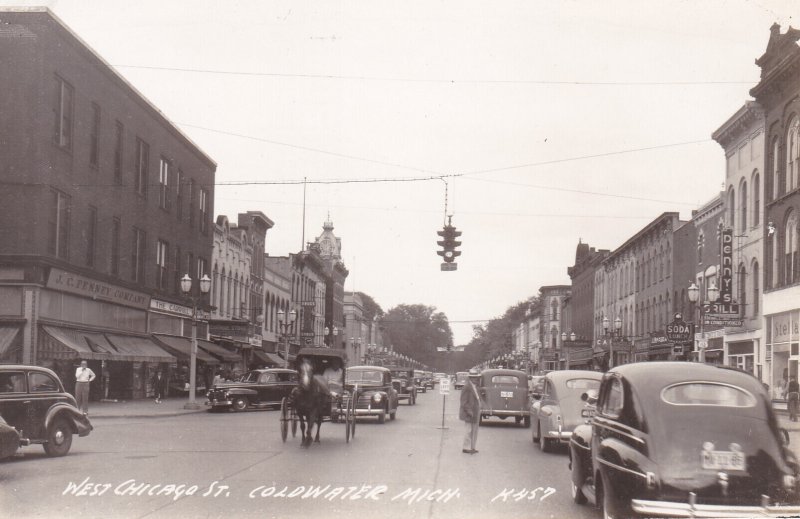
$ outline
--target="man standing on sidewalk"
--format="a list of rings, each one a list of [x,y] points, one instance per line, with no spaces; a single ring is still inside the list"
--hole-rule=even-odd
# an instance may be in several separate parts
[[[797,421],[798,417],[798,401],[800,398],[800,385],[797,381],[795,376],[791,376],[786,388],[786,392],[788,403],[788,409],[791,422],[792,421]]]
[[[462,449],[463,453],[475,454],[479,451],[475,450],[480,419],[480,399],[476,385],[480,377],[479,372],[475,369],[471,369],[467,380],[462,389],[460,400],[459,418],[465,422],[466,429]]]
[[[82,411],[84,415],[88,415],[88,409],[90,382],[96,378],[96,376],[92,370],[88,366],[87,361],[83,360],[80,366],[76,371],[76,399],[78,408]]]

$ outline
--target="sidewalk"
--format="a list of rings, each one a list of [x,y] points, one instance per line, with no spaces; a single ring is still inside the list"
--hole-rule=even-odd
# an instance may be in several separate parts
[[[153,399],[141,399],[125,401],[94,401],[89,404],[89,416],[90,420],[110,418],[154,418],[176,416],[201,412],[205,412],[209,409],[205,404],[205,396],[198,396],[194,402],[199,405],[199,409],[184,409],[184,405],[188,403],[188,398],[166,398],[160,404],[156,404]]]

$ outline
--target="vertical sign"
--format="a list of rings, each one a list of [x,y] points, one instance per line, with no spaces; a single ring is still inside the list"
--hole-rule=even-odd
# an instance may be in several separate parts
[[[729,304],[733,303],[733,292],[732,288],[733,276],[733,230],[729,228],[722,229],[721,238],[721,286],[719,287],[720,295],[720,302],[723,304]]]

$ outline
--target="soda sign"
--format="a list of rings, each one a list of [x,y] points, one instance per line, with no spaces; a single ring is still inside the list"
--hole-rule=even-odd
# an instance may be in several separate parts
[[[681,319],[676,319],[666,325],[666,335],[669,340],[673,342],[687,342],[694,334],[694,325],[686,323]]]

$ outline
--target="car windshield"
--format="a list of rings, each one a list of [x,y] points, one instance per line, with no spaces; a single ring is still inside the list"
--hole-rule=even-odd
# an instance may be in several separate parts
[[[662,400],[671,405],[690,406],[749,407],[755,407],[757,400],[751,393],[739,387],[724,384],[704,382],[690,382],[672,385],[664,389],[661,394]]]
[[[598,389],[600,385],[600,380],[580,378],[566,380],[566,385],[567,389],[582,390]]]
[[[491,384],[496,387],[500,386],[507,387],[511,387],[515,388],[519,387],[519,381],[518,377],[511,375],[496,375],[491,378]]]
[[[378,383],[382,382],[382,373],[379,371],[348,371],[347,376],[347,381],[352,383],[353,382],[363,382]]]

